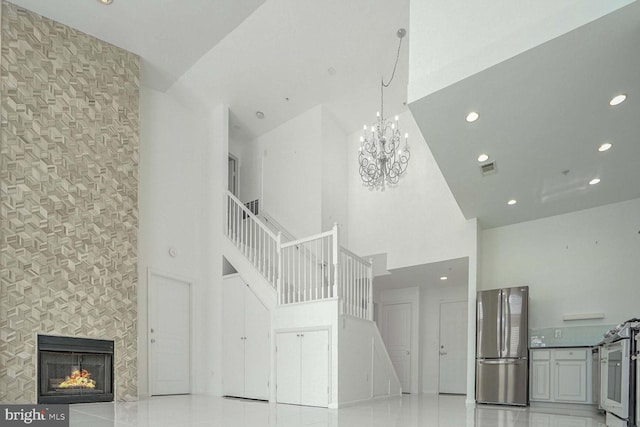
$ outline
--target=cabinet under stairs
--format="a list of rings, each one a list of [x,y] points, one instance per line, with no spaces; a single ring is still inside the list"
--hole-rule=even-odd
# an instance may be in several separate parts
[[[223,243],[224,256],[239,273],[224,277],[223,389],[225,395],[269,400],[273,402],[333,407],[379,397],[401,395],[400,383],[373,319],[372,286],[372,263],[340,246],[337,226],[327,232],[301,239],[283,241],[282,234],[274,232],[244,206],[235,196],[227,192],[224,228],[227,239]],[[267,328],[268,343],[261,341]]]

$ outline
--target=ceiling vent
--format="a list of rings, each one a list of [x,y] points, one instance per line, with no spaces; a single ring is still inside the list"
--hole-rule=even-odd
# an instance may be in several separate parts
[[[495,162],[491,162],[480,165],[481,174],[484,176],[492,174],[496,172],[497,171],[496,162],[494,161]]]

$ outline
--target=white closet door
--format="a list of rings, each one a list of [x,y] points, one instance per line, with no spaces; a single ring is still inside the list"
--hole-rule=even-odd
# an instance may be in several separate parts
[[[150,364],[151,377],[150,386],[150,394],[155,395],[180,394],[189,394],[191,389],[190,322],[191,304],[190,289],[191,283],[177,278],[151,273],[150,278]]]
[[[328,407],[329,367],[329,350],[328,331],[306,331],[301,334],[302,345],[301,348],[302,372],[301,397],[301,402],[303,405]]]
[[[291,332],[293,333],[278,333],[276,339],[276,368],[277,372],[276,391],[276,402],[282,403],[300,404],[301,368],[301,352],[300,333]]]
[[[245,289],[247,286],[240,277],[224,279],[223,296],[223,314],[224,318],[223,323],[223,353],[224,357],[223,364],[224,368],[223,373],[223,387],[225,395],[243,397],[245,392],[244,385],[245,373],[244,352],[245,320],[244,311]]]
[[[245,382],[245,397],[255,399],[269,399],[270,355],[270,342],[269,338],[270,328],[270,313],[247,286],[245,292],[245,358],[244,362]]]

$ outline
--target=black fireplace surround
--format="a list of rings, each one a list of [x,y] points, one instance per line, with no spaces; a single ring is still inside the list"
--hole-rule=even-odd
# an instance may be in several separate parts
[[[69,337],[38,335],[38,404],[45,404],[88,403],[93,402],[110,402],[114,400],[114,342],[107,340],[89,339]]]

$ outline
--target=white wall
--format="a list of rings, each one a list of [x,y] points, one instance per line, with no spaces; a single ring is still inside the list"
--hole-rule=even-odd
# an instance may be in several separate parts
[[[313,108],[267,133],[245,144],[241,159],[240,195],[243,202],[260,198],[264,210],[296,237],[300,238],[321,232],[322,198],[322,153],[321,128],[322,106]]]
[[[346,227],[348,219],[347,210],[347,134],[342,130],[333,116],[324,106],[321,119],[322,143],[322,202],[321,227],[322,231],[329,231],[336,222],[339,227],[341,244],[345,244],[348,240],[348,228]]]
[[[151,268],[189,278],[194,280],[197,305],[195,309],[195,370],[200,373],[193,383],[194,392],[219,394],[221,390],[220,373],[220,330],[222,255],[217,234],[221,234],[222,189],[226,184],[226,149],[227,109],[221,106],[209,115],[198,114],[171,96],[142,86],[141,91],[141,105],[139,217],[139,260],[138,265],[139,285],[138,298],[139,320],[139,388],[141,397],[148,394],[148,345],[147,300],[148,296],[147,269]],[[177,257],[171,257],[167,251],[172,247],[177,250]]]
[[[410,52],[408,100],[412,102],[485,69],[607,14],[634,0],[569,0],[557,1],[553,0],[527,1],[495,0],[490,2],[471,2],[463,0],[410,0]]]
[[[447,283],[438,283],[436,284],[427,284],[421,287],[420,298],[421,314],[420,325],[421,365],[422,369],[421,378],[422,385],[421,390],[424,393],[438,393],[439,379],[439,370],[440,306],[441,302],[446,302],[467,300],[468,283],[451,284]]]
[[[480,290],[524,284],[530,286],[530,328],[536,328],[593,324],[615,324],[640,314],[640,205],[640,198],[629,201],[513,225],[482,231]],[[605,319],[575,322],[563,322],[562,314],[587,313],[600,312],[605,314]]]
[[[349,135],[348,162],[348,248],[361,256],[370,254],[387,253],[387,269],[391,269],[469,256],[471,251],[475,252],[475,225],[469,223],[462,214],[440,170],[419,131],[410,112],[400,115],[400,128],[409,134],[409,146],[411,157],[406,174],[394,188],[388,188],[383,191],[369,189],[363,186],[358,171],[358,152],[360,132]]]

